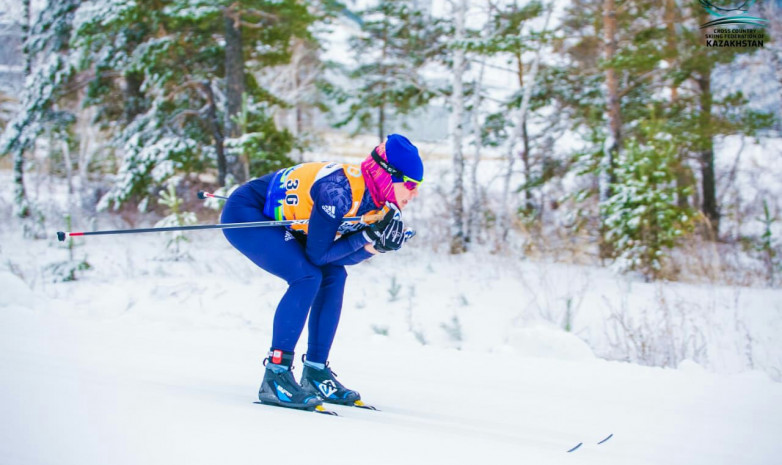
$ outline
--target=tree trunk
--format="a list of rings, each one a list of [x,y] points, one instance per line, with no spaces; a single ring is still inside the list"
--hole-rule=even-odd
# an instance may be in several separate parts
[[[666,41],[666,52],[669,69],[676,69],[677,54],[676,27],[677,22],[676,7],[676,0],[665,0],[665,20],[667,32]],[[673,104],[675,105],[678,99],[678,86],[674,83],[671,84],[671,99]]]
[[[390,28],[389,18],[384,15],[384,22],[386,26],[383,30],[382,35],[382,40],[383,46],[381,50],[380,67],[382,79],[380,85],[381,87],[380,91],[381,99],[378,109],[378,131],[379,143],[385,142],[385,135],[386,115],[385,106],[388,101],[387,91],[388,83],[393,78],[389,76],[388,67],[388,55],[389,41],[388,32]]]
[[[94,106],[79,116],[77,129],[79,136],[79,143],[77,164],[78,166],[78,176],[80,183],[78,195],[78,204],[81,210],[88,213],[92,218],[93,216],[95,205],[91,200],[89,195],[90,189],[89,174],[91,161],[95,151],[92,147],[91,143],[95,138],[97,129],[90,124],[94,117],[96,112]]]
[[[702,211],[709,220],[712,237],[716,238],[718,234],[720,217],[717,204],[713,138],[711,134],[712,110],[711,70],[706,68],[697,81],[700,92],[700,132],[705,142],[699,154],[702,182]]]
[[[217,155],[218,167],[218,183],[221,180],[220,186],[224,186],[227,173],[227,161],[224,149],[224,134],[222,131],[222,127],[217,114],[217,109],[211,82],[212,81],[206,80],[202,82],[202,89],[207,98],[208,106],[207,115],[208,123],[211,128],[213,137],[215,141],[215,147]]]
[[[455,254],[461,254],[467,251],[464,226],[464,158],[462,150],[464,108],[463,77],[466,66],[464,49],[459,46],[453,51],[453,65],[452,74],[453,90],[451,98],[452,110],[450,121],[450,130],[452,146],[454,182],[452,194],[452,223],[450,253]],[[458,0],[454,5],[455,34],[454,40],[457,44],[465,38],[465,19],[467,7],[467,0]]]
[[[66,175],[67,194],[66,201],[68,213],[73,216],[73,212],[72,210],[75,203],[74,194],[75,196],[73,169],[73,162],[71,156],[70,148],[67,139],[64,138],[60,140],[61,145]]]
[[[129,123],[138,115],[144,111],[144,96],[141,87],[143,83],[144,76],[143,72],[137,71],[127,71],[124,76],[125,83],[124,92],[125,95],[124,108],[125,123]]]
[[[382,144],[385,140],[385,104],[381,104],[378,108],[378,131],[379,143]]]
[[[618,79],[616,70],[613,65],[608,65],[605,70],[606,90],[606,99],[608,118],[608,137],[605,143],[599,178],[599,197],[601,202],[605,202],[613,195],[616,182],[615,168],[622,142],[621,126],[622,126]],[[610,62],[615,58],[617,50],[616,27],[616,0],[603,0],[603,36],[604,56],[605,62]],[[600,238],[598,254],[603,259],[613,256],[613,248],[606,239],[605,221],[601,216],[600,221]]]
[[[24,184],[24,167],[25,151],[26,147],[22,147],[14,151],[13,158],[14,200],[14,211],[15,215],[21,218],[27,218],[31,215],[30,207]],[[25,79],[30,76],[32,69],[32,54],[29,47],[30,33],[31,9],[30,0],[23,0],[22,37],[24,48],[25,62],[24,73]]]
[[[524,171],[524,180],[525,184],[523,189],[524,193],[524,205],[527,214],[533,211],[532,196],[530,182],[532,176],[530,154],[530,148],[527,119],[524,117],[521,125],[522,147],[522,151],[521,155]],[[517,75],[519,84],[519,88],[524,89],[524,72],[521,54],[517,54],[516,58],[517,62]]]
[[[475,98],[472,115],[473,125],[474,151],[474,155],[472,163],[470,167],[470,178],[471,198],[470,207],[467,213],[467,224],[465,241],[468,243],[477,241],[479,224],[481,224],[481,216],[482,212],[481,203],[481,192],[477,174],[478,168],[481,158],[482,143],[481,138],[480,109],[482,105],[483,97],[482,95],[485,66],[485,62],[482,61],[477,79],[474,86],[474,94]]]
[[[510,228],[510,183],[516,156],[514,151],[515,141],[524,139],[524,134],[527,123],[527,116],[539,66],[541,50],[544,42],[540,42],[537,46],[528,78],[526,84],[523,88],[523,93],[518,123],[513,134],[509,139],[507,156],[507,164],[504,175],[503,184],[502,199],[497,221],[499,233],[496,239],[495,249],[499,250],[506,241]],[[549,6],[544,25],[543,32],[547,31],[553,8]],[[521,27],[518,35],[522,34]],[[520,62],[518,66],[524,66]]]
[[[607,66],[605,72],[607,96],[606,97],[609,125],[609,139],[606,144],[605,157],[603,161],[604,175],[603,184],[601,188],[601,200],[605,200],[612,195],[612,186],[616,181],[614,172],[616,161],[621,145],[621,129],[622,123],[618,79],[616,70],[611,66]],[[616,29],[616,9],[615,0],[604,0],[603,7],[604,35],[604,58],[608,62],[613,60],[617,52]]]
[[[224,127],[224,134],[230,138],[240,137],[240,128],[234,119],[242,112],[242,100],[245,89],[244,64],[242,49],[242,41],[241,30],[237,27],[236,20],[240,12],[227,9],[224,19],[225,40],[226,111]],[[249,162],[244,153],[239,153],[231,157],[231,161],[225,160],[229,164],[228,169],[239,184],[244,183],[249,177]],[[227,173],[218,174],[218,185],[225,186],[225,177]]]
[[[678,69],[678,57],[676,25],[681,22],[678,18],[676,0],[665,0],[665,10],[664,17],[667,31],[666,40],[666,59],[669,69]],[[686,154],[680,149],[676,156],[676,167],[677,207],[684,209],[689,208],[689,201],[688,196],[683,192],[694,183],[688,166],[685,159]],[[672,81],[670,87],[671,97],[671,105],[677,113],[679,111],[675,108],[679,105],[678,92],[678,84]]]

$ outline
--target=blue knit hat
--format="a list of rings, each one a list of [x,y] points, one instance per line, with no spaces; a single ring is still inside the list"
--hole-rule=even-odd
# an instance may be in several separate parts
[[[404,136],[397,134],[390,134],[385,144],[386,155],[389,164],[400,171],[406,176],[416,181],[422,181],[424,177],[424,167],[417,148]],[[391,175],[393,182],[403,182],[403,177]]]

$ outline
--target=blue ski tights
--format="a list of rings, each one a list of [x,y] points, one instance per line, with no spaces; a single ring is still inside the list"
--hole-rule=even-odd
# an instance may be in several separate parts
[[[274,318],[272,348],[289,352],[293,352],[309,315],[307,360],[316,363],[326,363],[339,321],[342,306],[344,289],[347,274],[344,266],[333,265],[315,266],[306,258],[304,246],[283,227],[262,227],[229,229],[222,230],[230,243],[259,267],[286,281],[289,286],[279,303]],[[262,213],[265,198],[260,195],[258,187],[249,183],[237,189],[225,204],[221,219],[222,223],[266,221],[273,220]]]

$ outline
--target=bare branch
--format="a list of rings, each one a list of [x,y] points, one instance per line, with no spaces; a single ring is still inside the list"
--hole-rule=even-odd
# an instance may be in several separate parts
[[[112,71],[114,72],[104,72],[97,76],[90,72],[84,73],[68,85],[62,88],[62,94],[66,95],[79,90],[89,85],[95,77],[106,78],[120,78],[124,76],[121,72]]]
[[[623,89],[619,92],[619,97],[620,99],[627,95],[633,90],[649,80],[654,77],[665,71],[665,70],[660,68],[656,68],[636,78],[632,77],[630,82],[627,88]]]
[[[176,123],[179,119],[183,120],[189,117],[194,117],[202,120],[204,114],[208,109],[208,105],[206,105],[199,110],[189,109],[185,109],[180,111],[173,115],[169,119],[169,123]]]
[[[174,88],[166,100],[169,101],[184,90],[188,88],[192,88],[198,91],[200,95],[206,99],[207,98],[204,92],[205,84],[201,81],[193,80],[189,80]]]
[[[267,25],[269,24],[259,23],[252,23],[250,22],[240,21],[239,25],[252,29],[261,29],[269,26]]]
[[[223,8],[223,12],[226,17],[232,19],[234,23],[234,28],[240,28],[241,22],[241,14],[239,10],[239,3],[234,1],[229,7]]]
[[[253,29],[260,29],[267,26],[271,22],[279,22],[280,18],[276,15],[259,10],[250,8],[246,9],[241,9],[239,2],[234,2],[229,6],[222,9],[225,16],[233,20],[235,29],[238,29],[243,26]],[[253,22],[241,19],[244,16],[248,16],[262,20],[259,22]]]
[[[240,13],[245,14],[259,18],[269,20],[273,22],[278,22],[280,18],[276,15],[258,10],[254,9],[247,9]]]

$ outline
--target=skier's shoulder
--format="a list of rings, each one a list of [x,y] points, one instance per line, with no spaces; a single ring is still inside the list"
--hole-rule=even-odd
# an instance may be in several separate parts
[[[333,207],[333,216],[344,217],[349,211],[352,205],[352,190],[348,179],[341,165],[336,163],[324,166],[319,174],[318,178],[313,184],[311,193],[314,202],[330,209]]]

